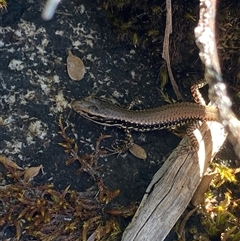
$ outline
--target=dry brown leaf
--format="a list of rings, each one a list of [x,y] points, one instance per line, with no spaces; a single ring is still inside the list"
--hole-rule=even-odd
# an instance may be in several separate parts
[[[18,170],[25,170],[19,166],[13,161],[3,155],[0,155],[0,163],[2,163],[6,168],[11,167]]]
[[[140,159],[146,160],[145,159],[147,158],[147,154],[145,150],[141,147],[138,145],[134,143],[129,149],[129,150],[131,153],[131,154]]]
[[[71,51],[68,52],[67,63],[67,70],[68,74],[71,79],[76,81],[81,80],[86,72],[85,67],[81,59],[78,57],[74,55],[73,55]]]
[[[26,170],[24,174],[24,180],[25,182],[29,182],[30,180],[31,179],[37,175],[38,175],[39,171],[42,170],[43,172],[43,166],[41,165],[37,167],[31,167]]]
[[[196,206],[204,201],[204,193],[208,191],[210,184],[213,178],[217,175],[217,171],[215,171],[208,174],[205,174],[202,179],[192,198],[191,203],[195,206]]]

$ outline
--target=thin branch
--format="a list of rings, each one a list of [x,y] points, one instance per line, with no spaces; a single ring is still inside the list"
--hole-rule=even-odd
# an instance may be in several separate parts
[[[215,26],[216,4],[216,0],[200,0],[200,16],[199,20],[198,25],[195,30],[196,43],[200,50],[199,54],[202,61],[205,65],[205,78],[209,85],[209,96],[212,101],[218,106],[219,110],[219,121],[228,129],[230,134],[229,138],[234,147],[236,153],[240,158],[240,123],[231,109],[232,103],[228,95],[226,90],[226,86],[223,82],[220,67],[217,51],[217,47],[215,37]]]
[[[171,0],[166,0],[166,25],[164,38],[163,49],[162,57],[165,59],[167,66],[169,77],[175,93],[178,99],[180,100],[184,100],[180,92],[176,82],[173,76],[173,74],[171,68],[169,53],[169,37],[172,32],[172,11]]]

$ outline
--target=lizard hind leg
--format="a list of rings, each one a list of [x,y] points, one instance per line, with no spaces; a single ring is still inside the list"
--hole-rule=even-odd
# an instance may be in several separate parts
[[[199,90],[199,89],[203,87],[207,84],[206,80],[202,79],[202,80],[197,81],[197,83],[195,83],[195,84],[191,86],[191,91],[194,101],[200,105],[204,105],[205,107],[206,103]]]
[[[201,123],[200,121],[193,121],[188,127],[186,131],[189,141],[190,147],[190,149],[194,151],[195,152],[197,152],[199,149],[199,141],[195,135],[194,132],[194,130],[200,127]]]

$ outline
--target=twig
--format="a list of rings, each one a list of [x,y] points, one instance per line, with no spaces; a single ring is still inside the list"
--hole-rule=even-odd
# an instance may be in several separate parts
[[[173,74],[171,68],[169,53],[169,37],[172,32],[172,13],[171,0],[166,0],[166,25],[164,39],[163,46],[163,50],[162,57],[165,59],[167,66],[169,77],[175,93],[178,99],[180,100],[184,100],[180,92],[176,82],[173,76]]]
[[[186,215],[180,225],[179,229],[178,230],[178,234],[180,238],[181,236],[181,240],[185,241],[186,240],[185,238],[184,231],[186,223],[189,219],[196,211],[198,207],[196,207],[194,208],[186,214]]]

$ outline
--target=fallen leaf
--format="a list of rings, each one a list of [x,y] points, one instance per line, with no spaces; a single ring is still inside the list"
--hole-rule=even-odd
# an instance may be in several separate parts
[[[140,159],[146,160],[145,159],[147,158],[147,154],[145,150],[141,147],[138,145],[134,143],[129,149],[129,150],[131,153],[131,154]]]
[[[26,170],[24,174],[24,180],[25,182],[29,182],[30,180],[31,179],[37,175],[38,175],[38,174],[41,169],[43,173],[43,166],[41,165],[37,167],[31,167]]]
[[[71,51],[68,52],[67,63],[67,70],[68,74],[71,79],[76,81],[81,80],[84,76],[86,72],[85,67],[81,59],[78,57],[74,55],[73,55]]]
[[[191,203],[195,206],[196,206],[204,201],[204,193],[208,191],[210,184],[213,178],[217,175],[217,171],[215,171],[204,175],[201,181],[192,198]]]

